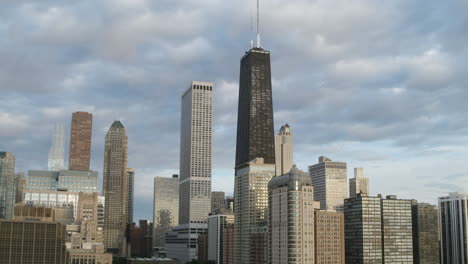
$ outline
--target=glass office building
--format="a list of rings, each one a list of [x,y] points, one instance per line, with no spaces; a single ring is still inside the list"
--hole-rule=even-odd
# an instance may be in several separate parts
[[[28,173],[28,179],[25,190],[30,191],[36,190],[37,191],[57,191],[80,192],[92,193],[93,192],[98,192],[97,188],[98,184],[98,172],[94,171],[78,171],[62,170],[57,172],[55,171],[46,171],[30,170]]]

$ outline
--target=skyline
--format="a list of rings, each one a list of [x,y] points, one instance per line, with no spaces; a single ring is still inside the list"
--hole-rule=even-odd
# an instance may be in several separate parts
[[[297,11],[302,6],[333,25],[331,29],[316,32],[310,41],[299,41],[293,29],[313,34],[319,18],[284,16],[280,21],[286,25],[278,25],[274,20],[283,2],[279,1],[275,4],[263,4],[262,19],[263,43],[272,53],[272,69],[276,134],[282,124],[289,123],[294,131],[295,163],[304,171],[322,155],[348,163],[348,179],[352,177],[351,168],[363,167],[370,178],[372,194],[395,194],[402,198],[413,198],[435,204],[437,197],[452,191],[464,191],[468,185],[463,179],[468,168],[464,159],[468,153],[468,147],[463,147],[467,133],[466,118],[461,110],[468,100],[461,72],[467,67],[456,62],[456,58],[466,58],[467,48],[445,40],[446,35],[467,36],[465,29],[448,33],[443,27],[457,21],[445,22],[420,1],[406,4],[402,1],[377,7],[370,1],[360,1],[355,9],[347,5],[337,11],[321,1],[309,5],[305,0],[291,3],[285,13]],[[9,4],[20,15],[32,14],[30,20],[39,19],[40,27],[23,35],[43,44],[42,34],[53,34],[49,40],[60,49],[49,62],[36,53],[22,58],[36,57],[48,67],[64,65],[68,72],[57,70],[49,81],[26,85],[22,77],[14,82],[4,78],[0,82],[4,105],[0,106],[1,149],[12,153],[17,159],[17,171],[45,169],[53,124],[59,120],[66,125],[65,135],[69,141],[69,116],[76,111],[92,112],[95,117],[92,146],[91,169],[99,171],[101,187],[104,130],[117,118],[126,124],[129,136],[129,165],[136,168],[136,182],[135,219],[151,219],[153,176],[169,177],[178,171],[179,99],[187,82],[198,80],[214,82],[213,176],[213,191],[233,192],[235,131],[237,107],[239,57],[248,49],[249,24],[248,11],[234,8],[239,20],[228,22],[228,32],[221,33],[207,25],[185,35],[173,36],[168,32],[166,45],[157,43],[165,41],[146,36],[128,47],[123,47],[124,56],[113,56],[83,40],[81,35],[74,39],[62,28],[53,26],[55,20],[68,13],[75,19],[92,14],[81,14],[78,9],[91,3],[87,2],[55,9],[47,8],[54,0],[44,4],[31,4],[18,9],[16,4]],[[136,14],[148,11],[149,23],[161,15],[147,1],[136,1],[127,13],[123,7],[113,7],[114,11],[98,10],[94,12],[115,12],[128,22],[143,23]],[[349,27],[339,31],[340,23],[348,22],[335,17],[340,12],[351,12],[346,17],[357,23],[362,39],[340,39]],[[404,26],[415,12],[427,13],[430,19],[410,23],[416,28],[394,32],[392,27]],[[212,15],[221,2],[202,13],[202,9],[212,2],[206,0],[191,19]],[[1,31],[12,32],[13,38],[5,41],[7,46],[0,46],[0,53],[5,53],[9,43],[15,44],[15,28],[2,23]],[[175,44],[182,56],[175,52],[168,57],[157,53],[157,49]],[[86,35],[92,19],[81,24],[65,23],[62,27],[85,28],[80,33]],[[455,0],[439,12],[460,12]],[[19,16],[20,32],[29,24],[26,18]],[[400,33],[396,39],[388,37],[373,44],[386,33]],[[139,48],[154,42],[158,45],[140,53]],[[195,2],[183,1],[181,10],[188,10]],[[404,14],[385,24],[384,19],[396,15],[398,10]],[[370,11],[384,11],[388,6],[390,10],[380,18]],[[226,48],[216,44],[216,38],[226,41]],[[119,109],[122,102],[128,102],[129,109]],[[459,179],[458,187],[445,181]],[[401,188],[400,183],[407,178],[408,186]],[[168,69],[159,69],[166,62],[170,62]],[[412,4],[423,9],[416,11],[410,8]],[[381,115],[376,114],[377,107],[383,107]],[[168,78],[176,73],[184,78]],[[106,7],[106,1],[100,1],[100,7]],[[430,0],[426,5],[434,7],[435,3]],[[129,1],[121,1],[122,5],[131,5]],[[356,19],[357,15],[364,15],[364,19]],[[214,31],[222,37],[212,37]],[[0,73],[10,73],[8,67]],[[163,150],[167,157],[158,156]],[[223,22],[229,20],[216,15]],[[39,12],[44,6],[48,12]],[[310,49],[303,48],[312,42]],[[38,144],[32,151],[31,144]],[[370,21],[376,25],[364,25]],[[201,66],[194,72],[193,66]]]

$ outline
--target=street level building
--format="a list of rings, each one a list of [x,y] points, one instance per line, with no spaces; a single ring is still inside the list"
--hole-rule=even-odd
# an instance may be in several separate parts
[[[90,169],[91,146],[92,128],[92,114],[84,112],[76,112],[72,114],[71,131],[70,141],[69,158],[69,170],[85,171],[89,171]]]
[[[413,200],[412,208],[413,230],[413,244],[414,264],[440,264],[439,228],[438,224],[438,210],[436,206],[425,203],[418,203]]]
[[[349,183],[350,197],[355,197],[360,193],[367,194],[365,195],[370,195],[369,190],[369,178],[365,177],[364,176],[364,172],[363,168],[355,168],[354,171],[354,178],[349,179]]]
[[[343,202],[346,197],[347,199],[347,165],[343,162],[335,162],[328,158],[327,157],[321,156],[318,164],[309,167],[309,172],[314,188],[314,200],[320,202],[320,210],[335,210],[339,212],[343,212]]]
[[[279,176],[284,175],[290,171],[294,164],[293,157],[293,146],[291,130],[290,125],[286,124],[281,127],[279,133],[275,137],[275,143],[276,175]]]
[[[0,219],[12,219],[13,209],[16,199],[15,176],[15,157],[9,152],[0,152]]]
[[[126,170],[127,168],[127,159],[128,139],[125,128],[120,121],[115,121],[111,126],[105,138],[105,146],[104,161],[103,190],[105,198],[104,239],[104,244],[108,252],[124,256],[126,251],[126,229],[128,218],[128,182]]]
[[[441,261],[442,264],[451,264],[468,263],[468,255],[467,244],[468,236],[467,232],[468,228],[467,226],[468,220],[468,194],[464,193],[449,193],[449,196],[439,197],[439,217],[440,227]]]

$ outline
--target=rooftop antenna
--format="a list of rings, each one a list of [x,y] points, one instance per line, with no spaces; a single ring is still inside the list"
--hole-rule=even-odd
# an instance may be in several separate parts
[[[256,24],[257,30],[257,48],[261,48],[261,39],[259,29],[259,0],[257,0],[257,26]]]
[[[254,47],[253,32],[253,22],[252,9],[251,7],[250,13],[251,23],[250,27],[251,25],[250,32],[250,49],[253,49]]]

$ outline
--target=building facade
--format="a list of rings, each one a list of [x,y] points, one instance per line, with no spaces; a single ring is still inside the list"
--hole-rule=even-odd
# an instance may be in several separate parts
[[[60,223],[23,221],[0,220],[0,257],[1,263],[8,264],[64,264],[66,260],[66,241],[67,235],[65,225]]]
[[[294,165],[293,156],[293,146],[291,130],[290,125],[286,124],[280,128],[279,133],[275,137],[275,153],[276,175],[279,176],[283,175],[289,172]]]
[[[447,196],[439,197],[439,218],[440,228],[441,262],[443,264],[451,264],[468,263],[468,251],[467,247],[468,233],[468,229],[467,225],[468,221],[468,194],[464,193],[451,193]]]
[[[25,177],[23,172],[18,172],[20,173],[16,173],[15,178],[15,190],[16,194],[15,203],[20,203],[22,202],[23,192],[25,188],[27,182],[27,178]]]
[[[128,218],[127,223],[131,224],[132,222],[133,224],[133,216],[134,196],[134,186],[135,174],[135,170],[132,168],[127,168],[126,171],[127,180],[128,184],[127,188],[128,190],[127,209],[128,207]]]
[[[263,231],[267,233],[269,204],[268,201],[268,183],[276,175],[276,169],[274,164],[265,164],[263,158],[257,158],[236,171],[235,185],[235,189],[234,193],[235,197],[234,206],[235,224],[234,231],[234,263],[244,264],[251,263],[251,250],[256,247],[253,246],[263,242],[254,241],[256,237],[261,238],[267,236],[267,234],[262,234]],[[266,256],[257,256],[255,256],[266,260]]]
[[[69,169],[72,170],[82,171],[86,171],[90,169],[91,148],[92,128],[92,114],[84,112],[76,112],[72,114],[71,131],[70,141],[69,158]]]
[[[369,178],[365,177],[364,178],[364,173],[363,168],[354,168],[354,178],[349,179],[349,193],[350,197],[355,197],[360,193],[367,194],[365,195],[370,195],[369,190]]]
[[[180,168],[179,213],[179,224],[200,223],[206,223],[208,215],[211,211],[211,154],[212,144],[213,84],[206,82],[193,82],[182,96],[181,125]]]
[[[174,227],[178,225],[179,211],[179,182],[178,175],[174,175],[172,178],[156,177],[154,179],[154,191],[153,214],[153,246],[156,253],[164,251],[165,245],[165,235]]]
[[[26,185],[25,190],[30,191],[56,191],[79,192],[93,193],[98,191],[98,171],[73,171],[69,170],[53,171],[46,171],[30,170],[28,173],[28,179]]]
[[[314,249],[315,257],[315,264],[345,264],[345,252],[344,229],[344,214],[330,211],[315,210],[314,240],[315,250]]]
[[[212,192],[211,197],[211,212],[214,213],[216,209],[217,210],[225,209],[226,208],[225,193],[223,192]]]
[[[54,128],[54,133],[52,139],[52,145],[49,151],[48,162],[48,171],[54,171],[65,170],[65,160],[64,162],[65,156],[65,133],[63,124],[57,123]]]
[[[232,228],[234,224],[234,215],[226,215],[220,214],[218,215],[213,215],[209,216],[208,221],[208,260],[212,261],[217,264],[224,264],[225,255],[224,257],[225,251],[230,251],[230,249],[225,247],[225,232],[224,232],[226,228]]]
[[[309,175],[299,170],[294,166],[289,173],[278,177],[274,177],[269,183],[268,187],[269,193],[269,236],[270,264],[277,264],[287,263],[296,264],[316,264],[314,251],[315,245],[314,240],[315,210],[319,208],[318,203],[314,201],[313,187]]]
[[[16,200],[15,176],[15,157],[11,153],[7,152],[0,152],[0,219],[12,219],[13,210]]]
[[[438,217],[438,210],[436,206],[425,203],[417,203],[415,200],[412,205],[413,233],[413,246],[414,264],[440,264],[439,228]]]
[[[128,182],[126,170],[127,168],[127,160],[128,138],[124,127],[120,121],[115,121],[110,127],[105,139],[104,170],[103,180],[104,180],[103,188],[105,199],[104,238],[104,244],[107,250],[115,254],[124,255],[126,247],[126,240],[125,236],[128,217]]]
[[[320,156],[318,164],[309,167],[309,172],[314,188],[314,196],[315,201],[320,201],[320,210],[335,210],[339,212],[343,212],[343,205],[344,199],[348,197],[347,188],[347,164],[342,162],[335,162],[326,157]]]

